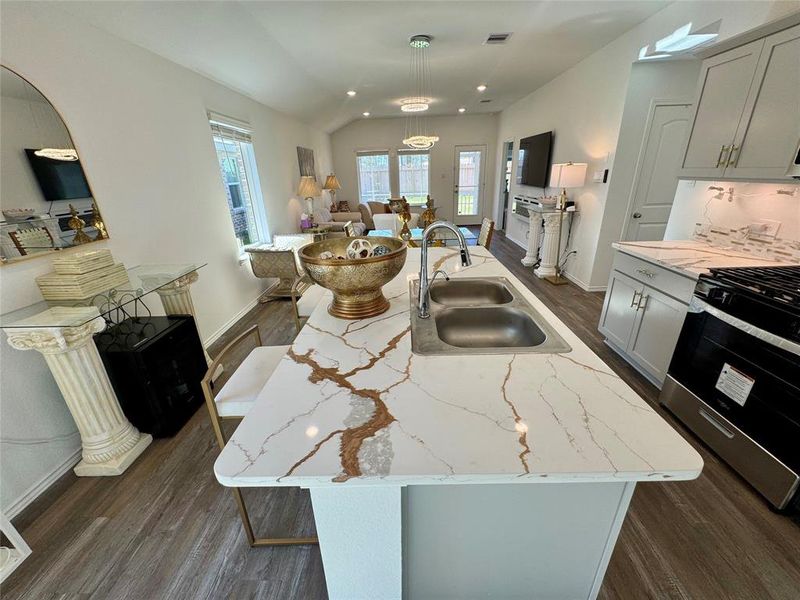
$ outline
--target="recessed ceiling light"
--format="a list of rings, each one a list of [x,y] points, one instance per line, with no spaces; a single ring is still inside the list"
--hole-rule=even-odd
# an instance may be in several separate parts
[[[480,92],[484,92],[487,88],[487,85],[483,84],[479,84],[476,89]]]
[[[370,116],[370,112],[366,111],[361,114],[365,117],[369,117]]]
[[[348,96],[352,97],[356,95],[358,93],[354,90],[349,90],[346,92]]]
[[[459,109],[458,107],[458,112],[460,113],[464,113],[466,110],[466,108],[464,107],[460,107]]]

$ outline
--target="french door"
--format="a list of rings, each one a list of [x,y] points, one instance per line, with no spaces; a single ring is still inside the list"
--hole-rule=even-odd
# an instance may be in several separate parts
[[[479,145],[477,146],[456,146],[454,162],[454,220],[457,225],[479,224],[483,216],[483,206],[486,146]]]

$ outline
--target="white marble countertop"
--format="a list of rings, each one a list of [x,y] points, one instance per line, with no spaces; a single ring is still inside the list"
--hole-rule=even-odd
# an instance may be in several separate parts
[[[215,463],[215,473],[220,483],[230,486],[266,486],[383,485],[522,482],[686,480],[698,477],[704,462],[691,446],[540,302],[529,290],[482,247],[472,247],[473,266],[462,269],[453,248],[432,248],[428,259],[454,276],[506,276],[573,348],[572,353],[452,356],[420,356],[411,353],[408,284],[419,269],[419,249],[409,249],[405,271],[383,288],[391,308],[381,316],[359,321],[346,321],[329,316],[325,300],[320,304]]]
[[[712,268],[735,267],[772,266],[788,264],[784,262],[767,259],[731,249],[712,246],[703,242],[687,240],[670,241],[618,242],[612,243],[613,248],[622,252],[661,266],[693,279],[698,279],[699,275],[707,272]]]

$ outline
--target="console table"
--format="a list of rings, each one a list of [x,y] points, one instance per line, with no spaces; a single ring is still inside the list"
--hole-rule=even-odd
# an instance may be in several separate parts
[[[43,355],[74,419],[81,437],[82,459],[74,469],[77,476],[108,476],[122,474],[152,441],[152,437],[137,430],[123,414],[92,337],[106,328],[107,324],[143,308],[142,298],[155,291],[159,296],[166,314],[195,314],[189,288],[198,278],[197,272],[204,264],[179,265],[141,265],[128,270],[128,284],[115,287],[84,301],[42,301],[0,316],[0,328],[6,331],[8,343],[17,350],[35,350]]]

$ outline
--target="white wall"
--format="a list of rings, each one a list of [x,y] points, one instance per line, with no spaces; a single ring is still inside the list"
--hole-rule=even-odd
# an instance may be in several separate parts
[[[69,128],[112,238],[103,244],[128,266],[151,262],[208,262],[192,291],[202,338],[209,339],[256,299],[263,287],[238,260],[238,254],[206,116],[208,108],[248,122],[253,126],[255,153],[271,232],[296,231],[299,202],[293,198],[299,176],[295,146],[314,147],[320,174],[331,169],[329,136],[127,42],[73,19],[54,4],[4,2],[0,46],[1,62],[30,80],[58,109]],[[39,354],[12,350],[3,341],[0,356],[2,363],[0,439],[2,446],[0,505],[4,511],[17,508],[62,464],[73,460],[78,441],[73,424]],[[39,258],[1,267],[0,304],[4,312],[40,299],[33,277],[50,270],[48,258]]]
[[[695,233],[706,233],[709,228],[722,229],[739,229],[761,219],[765,219],[782,222],[777,237],[786,240],[800,241],[800,185],[788,182],[779,184],[770,183],[681,180],[678,186],[664,237],[668,240],[691,239]],[[724,188],[724,193],[707,189],[711,186]],[[778,191],[793,192],[792,196]],[[727,193],[732,188],[734,193]]]
[[[431,195],[437,207],[437,217],[452,221],[454,210],[454,167],[455,145],[487,145],[483,211],[485,216],[490,216],[496,195],[493,188],[497,134],[497,117],[493,115],[465,115],[429,117],[428,130],[441,138],[430,151]],[[383,118],[357,120],[334,132],[331,137],[334,167],[343,189],[336,194],[338,199],[351,200],[353,204],[358,203],[358,187],[356,161],[356,152],[367,150],[388,150],[392,153],[391,160],[396,160],[396,150],[404,148],[402,140],[405,136],[405,118]]]
[[[613,166],[614,158],[607,159],[616,149],[631,64],[642,46],[661,38],[688,22],[704,25],[722,18],[720,39],[726,38],[800,8],[800,2],[677,2],[668,6],[545,85],[501,112],[498,129],[498,143],[550,130],[554,130],[553,162],[589,162],[588,172]],[[590,183],[572,195],[577,200],[580,213],[573,234],[572,246],[578,254],[566,264],[567,274],[582,286],[591,289],[604,288],[609,271],[594,266],[600,231],[607,200],[608,185]],[[541,194],[541,191],[512,184],[511,195],[521,193]],[[499,189],[500,182],[496,180],[491,189]]]

